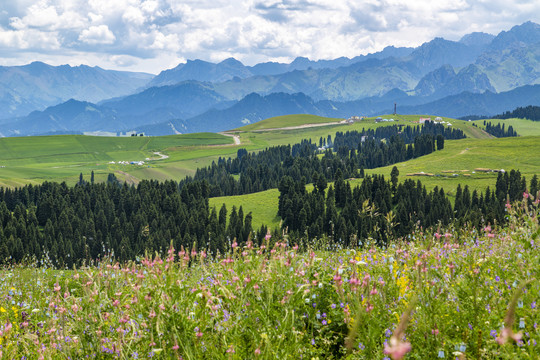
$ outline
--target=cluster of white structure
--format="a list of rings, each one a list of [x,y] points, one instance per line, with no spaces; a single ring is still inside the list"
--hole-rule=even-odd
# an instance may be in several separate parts
[[[110,161],[109,164],[129,165],[137,165],[141,166],[146,164],[145,163],[144,161],[120,161],[116,162],[114,161]]]

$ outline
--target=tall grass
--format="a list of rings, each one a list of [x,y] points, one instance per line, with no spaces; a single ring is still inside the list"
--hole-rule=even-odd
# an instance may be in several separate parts
[[[249,243],[243,249],[233,242],[229,252],[211,260],[201,249],[171,249],[166,257],[154,256],[123,264],[111,261],[72,271],[61,271],[41,266],[16,266],[1,270],[0,277],[0,350],[3,359],[157,358],[200,359],[337,359],[380,359],[385,358],[442,359],[536,359],[540,357],[538,324],[540,319],[537,303],[540,287],[538,282],[540,233],[538,222],[538,201],[527,195],[523,202],[508,207],[509,225],[498,230],[488,225],[483,231],[452,229],[429,232],[419,231],[385,249],[368,246],[364,249],[318,250],[307,248],[303,251],[281,239],[273,239],[268,235],[263,246],[256,248]]]

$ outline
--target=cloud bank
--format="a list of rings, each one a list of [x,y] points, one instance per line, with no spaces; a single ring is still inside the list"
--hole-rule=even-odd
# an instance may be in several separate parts
[[[219,61],[232,56],[249,65],[263,61],[290,61],[298,56],[305,56],[315,60],[336,58],[342,56],[350,57],[380,50],[386,46],[417,46],[438,36],[456,40],[466,33],[481,31],[494,34],[526,21],[540,22],[540,2],[533,0],[456,0],[452,2],[425,0],[185,0],[19,0],[0,3],[0,65],[21,64],[39,60],[55,64],[61,63],[98,65],[107,68],[136,70],[156,73],[186,60],[198,58],[209,61]]]

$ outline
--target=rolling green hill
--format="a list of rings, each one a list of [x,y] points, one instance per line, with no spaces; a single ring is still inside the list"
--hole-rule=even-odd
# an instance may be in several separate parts
[[[383,118],[395,118],[394,122],[376,123],[373,117],[351,124],[338,124],[339,120],[308,115],[292,115],[272,118],[237,129],[233,133],[241,140],[241,145],[235,145],[232,136],[206,133],[159,137],[142,137],[112,138],[81,136],[60,136],[8,138],[0,139],[0,167],[0,185],[10,187],[28,183],[39,183],[45,181],[64,181],[74,185],[82,171],[88,181],[91,170],[96,173],[96,181],[104,181],[108,173],[113,172],[120,179],[135,184],[142,179],[179,180],[187,175],[192,175],[198,167],[206,166],[220,157],[234,157],[238,148],[256,151],[271,146],[283,144],[293,144],[309,138],[317,143],[320,137],[334,136],[337,131],[361,130],[397,124],[416,126],[420,115],[382,115]],[[441,186],[452,195],[459,183],[468,185],[474,189],[482,190],[489,186],[493,186],[497,175],[493,172],[488,173],[474,170],[478,168],[501,169],[519,169],[529,180],[533,174],[540,174],[540,157],[536,156],[540,151],[540,123],[517,119],[492,121],[504,121],[507,126],[511,124],[521,135],[534,135],[515,138],[496,139],[482,130],[482,122],[472,122],[443,118],[443,120],[464,131],[469,138],[461,140],[446,141],[444,150],[397,165],[402,182],[405,178],[419,179],[429,188]],[[279,191],[273,189],[259,193],[210,199],[210,205],[219,208],[223,203],[229,208],[243,206],[245,214],[252,212],[254,228],[258,228],[263,224],[276,228],[281,220],[276,216]],[[366,171],[388,176],[393,166]],[[323,123],[334,123],[330,125],[276,130],[272,129]],[[118,161],[137,161],[154,158],[143,165],[119,164]],[[168,156],[160,160],[156,152]],[[353,186],[362,180],[352,180]]]
[[[361,130],[396,124],[414,125],[420,116],[415,115],[395,116],[396,121],[376,123],[372,117],[350,125],[337,123],[340,119],[325,118],[311,115],[292,115],[272,118],[238,129],[237,133],[242,145],[235,145],[231,137],[218,134],[204,133],[157,137],[98,137],[75,135],[7,138],[0,139],[0,186],[15,186],[46,181],[65,181],[69,184],[73,184],[78,180],[80,172],[87,175],[92,171],[96,172],[96,181],[104,181],[108,173],[114,172],[118,178],[136,184],[140,179],[178,180],[188,175],[193,175],[197,168],[209,165],[220,157],[235,157],[237,149],[241,147],[253,151],[276,145],[297,143],[304,139],[311,139],[316,142],[322,137],[334,136],[337,131]],[[475,138],[491,137],[487,133],[465,121],[443,118],[464,131],[467,136]],[[118,164],[118,161],[143,161],[147,158],[160,158],[153,152],[160,152],[170,157],[158,161],[154,160],[141,166]],[[330,123],[328,126],[321,126],[265,131],[257,131],[286,127]],[[384,118],[392,118],[392,115],[385,115]]]
[[[28,183],[37,183],[45,181],[66,181],[71,184],[76,182],[80,173],[89,175],[92,170],[96,172],[97,180],[104,180],[109,172],[117,172],[120,178],[124,178],[129,173],[142,169],[159,168],[171,160],[153,153],[163,151],[166,157],[169,151],[201,155],[198,151],[202,146],[207,150],[220,147],[216,145],[227,145],[233,143],[233,139],[224,135],[209,133],[184,135],[157,137],[98,137],[75,135],[9,138],[0,138],[0,185],[7,186],[16,186]],[[140,161],[145,161],[145,165],[118,164],[121,161],[125,162]],[[128,180],[134,181],[133,176],[128,176]],[[174,168],[171,173],[175,173]]]
[[[247,131],[266,130],[271,129],[287,127],[300,126],[308,124],[313,124],[336,123],[343,120],[343,119],[330,118],[313,115],[305,114],[299,114],[297,115],[289,115],[274,117],[257,122],[253,124],[247,125],[239,128],[236,130]]]

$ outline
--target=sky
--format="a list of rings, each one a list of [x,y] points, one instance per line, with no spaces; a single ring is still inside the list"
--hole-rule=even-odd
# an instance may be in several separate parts
[[[355,56],[379,51],[389,45],[415,47],[436,37],[457,41],[465,34],[478,31],[496,34],[527,21],[540,22],[540,1],[535,0],[253,0],[0,0],[0,65],[9,66],[41,61],[54,65],[69,64],[73,66],[83,64],[110,69],[156,73],[191,59],[200,59],[216,63],[232,56],[247,65],[268,61],[290,62],[299,55],[315,60]]]

